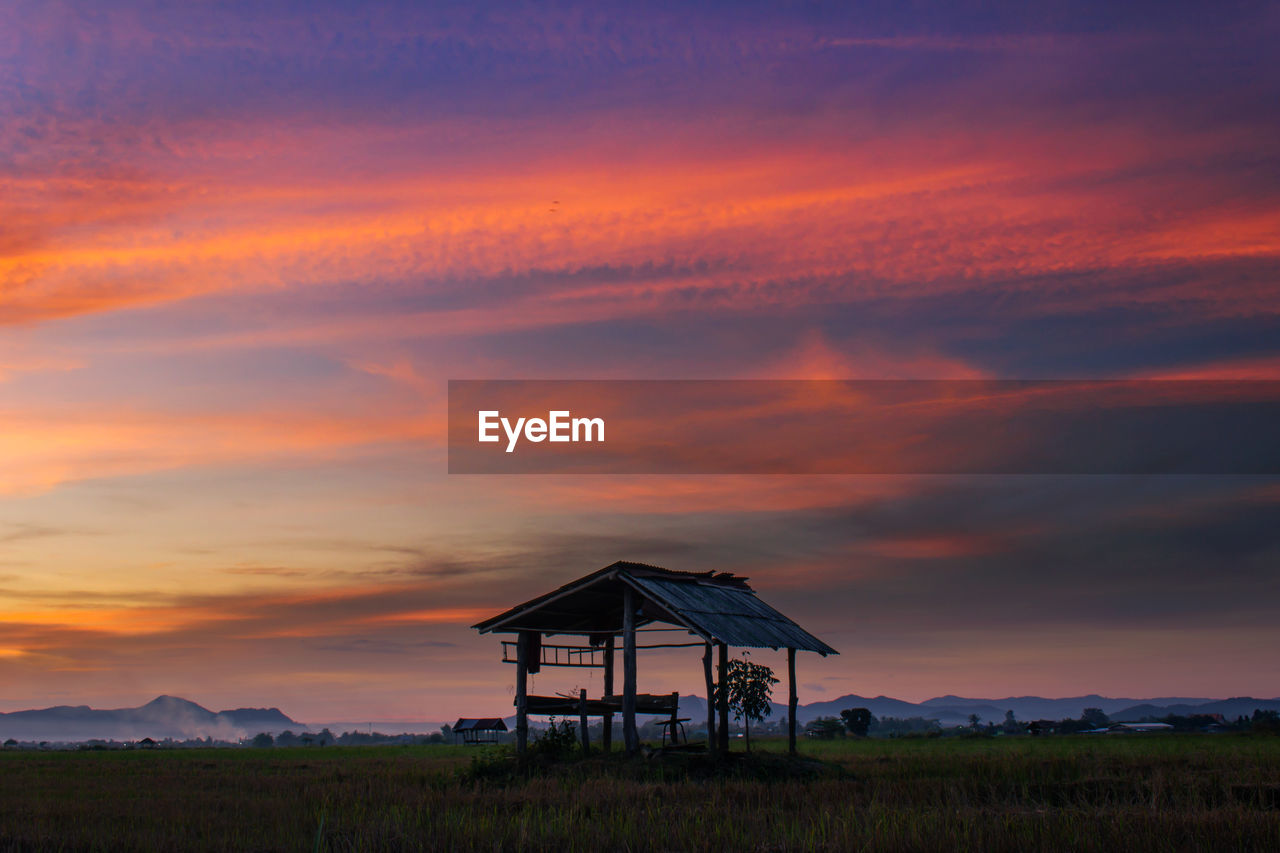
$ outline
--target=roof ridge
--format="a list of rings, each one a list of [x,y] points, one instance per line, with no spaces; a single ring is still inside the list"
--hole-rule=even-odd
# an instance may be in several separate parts
[[[734,646],[761,648],[792,648],[812,651],[825,655],[837,652],[761,599],[742,576],[712,570],[700,572],[677,571],[623,559],[472,626],[483,633],[495,630],[508,633],[528,631],[551,634],[617,635],[625,616],[621,613],[624,587],[632,587],[654,606],[639,614],[641,623],[656,621],[682,626],[703,637]]]
[[[754,592],[747,584],[748,578],[735,575],[731,572],[709,570],[698,572],[669,569],[665,567],[634,561],[618,560],[606,568],[627,570],[640,569],[679,580],[698,581],[709,581],[714,584],[724,586],[732,586],[745,589]]]

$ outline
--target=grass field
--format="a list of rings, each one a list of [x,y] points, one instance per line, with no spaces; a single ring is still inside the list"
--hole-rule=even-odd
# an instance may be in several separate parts
[[[560,765],[532,778],[477,778],[467,771],[477,750],[459,747],[408,747],[0,753],[0,849],[336,850],[369,849],[486,850],[1008,850],[1280,850],[1280,737],[1139,735],[1091,737],[840,741],[802,743],[803,754],[837,765],[808,778],[685,778],[678,768],[660,761],[598,761],[588,765]]]

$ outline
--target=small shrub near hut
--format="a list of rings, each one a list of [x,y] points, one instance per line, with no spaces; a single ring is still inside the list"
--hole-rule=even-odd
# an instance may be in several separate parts
[[[564,720],[559,723],[552,716],[549,726],[532,744],[532,750],[534,754],[559,759],[571,757],[578,753],[580,749],[578,735],[572,723],[568,720]]]

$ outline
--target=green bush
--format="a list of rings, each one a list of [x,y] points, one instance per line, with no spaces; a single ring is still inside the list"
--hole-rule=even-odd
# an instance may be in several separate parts
[[[558,724],[553,716],[548,727],[531,745],[531,752],[536,755],[541,755],[552,758],[563,758],[570,757],[578,751],[579,745],[578,735],[572,723],[568,720],[563,720]]]

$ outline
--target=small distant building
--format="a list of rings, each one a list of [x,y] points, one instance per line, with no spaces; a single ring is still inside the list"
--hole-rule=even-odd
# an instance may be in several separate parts
[[[502,718],[459,718],[452,728],[455,738],[455,744],[460,734],[463,744],[493,744],[498,742],[498,733],[507,732],[508,728]]]
[[[1168,723],[1156,722],[1121,722],[1113,724],[1104,730],[1108,733],[1116,734],[1131,733],[1141,733],[1170,732],[1174,730],[1174,726]]]

